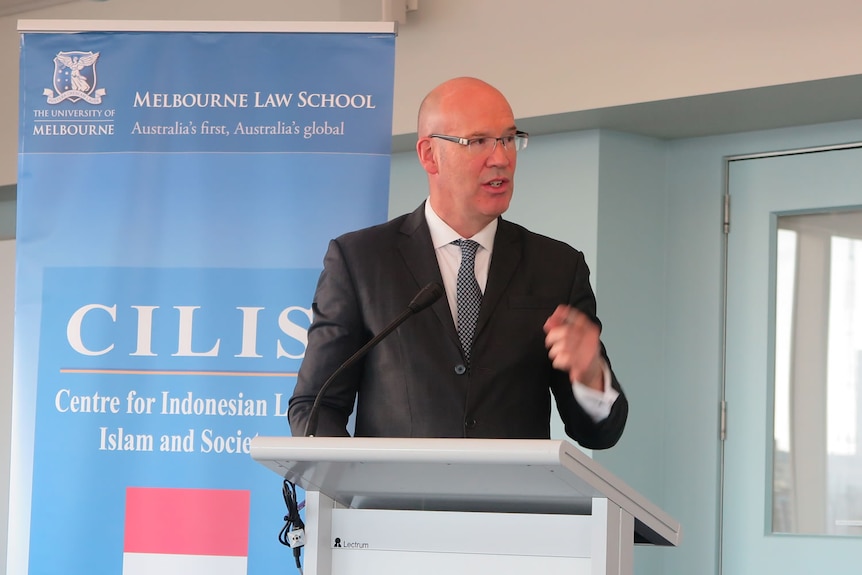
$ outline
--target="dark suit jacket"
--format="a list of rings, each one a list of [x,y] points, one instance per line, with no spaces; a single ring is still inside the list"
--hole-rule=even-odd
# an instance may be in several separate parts
[[[363,361],[340,374],[323,398],[317,435],[348,435],[346,427],[356,399],[355,436],[519,438],[549,438],[552,393],[569,436],[587,448],[605,448],[616,444],[623,430],[629,407],[614,375],[613,386],[621,392],[608,418],[596,425],[575,400],[567,374],[553,368],[544,344],[543,324],[558,304],[569,303],[596,320],[596,303],[589,281],[589,271],[582,253],[559,241],[536,234],[500,218],[472,350],[471,369],[466,372],[452,315],[446,297],[410,318],[372,350]],[[313,321],[308,334],[308,345],[290,404],[288,417],[293,435],[303,435],[310,408],[321,385],[347,358],[403,311],[419,289],[430,282],[442,282],[422,205],[412,213],[374,227],[343,235],[330,243],[313,302]]]

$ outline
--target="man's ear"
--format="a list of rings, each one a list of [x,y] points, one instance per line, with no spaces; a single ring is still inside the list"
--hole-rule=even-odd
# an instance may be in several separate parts
[[[424,138],[417,141],[416,150],[420,163],[428,174],[436,174],[439,170],[437,158],[435,155],[431,140],[428,138]]]

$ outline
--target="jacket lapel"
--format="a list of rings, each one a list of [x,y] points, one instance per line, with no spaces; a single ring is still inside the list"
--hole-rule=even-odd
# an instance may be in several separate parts
[[[496,308],[500,303],[509,283],[518,266],[522,256],[522,250],[521,237],[514,225],[500,218],[495,238],[488,278],[477,323],[475,338],[479,336],[488,323]]]
[[[396,245],[405,265],[410,271],[419,286],[423,287],[432,282],[436,282],[443,286],[442,278],[437,260],[431,240],[430,233],[424,214],[424,201],[417,210],[407,216],[402,225]],[[453,343],[460,348],[460,345],[448,301],[444,294],[431,308],[443,326]]]

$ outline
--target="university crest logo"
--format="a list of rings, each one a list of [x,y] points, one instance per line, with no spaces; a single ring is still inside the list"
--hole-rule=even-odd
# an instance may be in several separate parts
[[[96,65],[100,52],[68,51],[70,52],[59,52],[54,59],[53,90],[47,88],[42,91],[49,104],[55,104],[68,100],[74,103],[83,100],[91,104],[101,104],[102,97],[106,94],[106,89],[97,89]]]

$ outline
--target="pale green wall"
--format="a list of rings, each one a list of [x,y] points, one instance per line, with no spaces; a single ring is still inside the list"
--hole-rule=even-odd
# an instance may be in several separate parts
[[[624,436],[614,449],[595,453],[595,459],[609,467],[642,471],[629,474],[635,488],[654,501],[664,498],[662,465],[655,466],[664,459],[663,446],[666,386],[664,371],[665,346],[664,325],[667,306],[665,291],[667,190],[666,169],[667,145],[658,140],[614,132],[603,132],[600,141],[598,232],[597,297],[599,304],[599,315],[603,322],[603,340],[611,353],[613,366],[633,406]]]
[[[667,144],[659,140],[615,132],[602,131],[600,141],[597,265],[595,269],[599,315],[603,322],[603,340],[608,348],[614,369],[626,392],[632,408],[623,438],[612,450],[595,452],[594,458],[663,509],[670,506],[664,491],[665,477],[666,392],[664,323],[668,304],[665,296],[667,187],[666,162]],[[636,574],[664,574],[663,561],[669,549],[639,546],[635,551]]]

